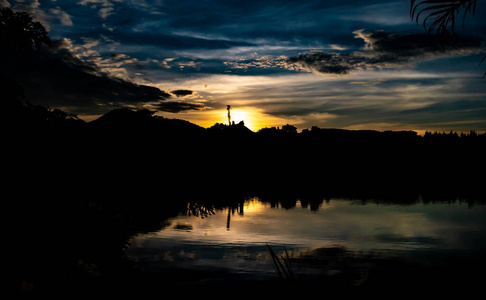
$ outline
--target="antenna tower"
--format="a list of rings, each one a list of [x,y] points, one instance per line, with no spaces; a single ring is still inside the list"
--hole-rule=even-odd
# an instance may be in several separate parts
[[[228,113],[227,112],[228,121],[228,125],[231,125],[231,116],[230,109],[231,109],[230,105],[227,105],[227,109]]]

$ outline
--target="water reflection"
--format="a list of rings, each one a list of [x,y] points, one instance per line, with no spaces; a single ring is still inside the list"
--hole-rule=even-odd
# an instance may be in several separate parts
[[[390,267],[407,274],[405,266],[412,264],[437,268],[447,266],[455,267],[460,264],[463,271],[474,264],[470,262],[484,254],[486,247],[486,211],[484,206],[470,207],[460,202],[427,204],[420,202],[409,205],[387,205],[376,203],[363,205],[363,202],[340,199],[330,199],[317,207],[310,207],[300,200],[292,207],[284,207],[278,202],[263,202],[255,197],[228,207],[218,208],[211,205],[189,204],[185,212],[168,220],[167,225],[159,231],[135,235],[130,241],[131,245],[126,254],[143,270],[149,272],[160,272],[164,270],[180,270],[205,272],[204,280],[249,279],[253,280],[277,278],[266,243],[270,244],[280,255],[286,245],[297,278],[306,280],[340,276],[342,282],[358,285],[368,281],[371,268],[375,277],[381,274],[386,278]],[[387,271],[382,273],[383,265]]]

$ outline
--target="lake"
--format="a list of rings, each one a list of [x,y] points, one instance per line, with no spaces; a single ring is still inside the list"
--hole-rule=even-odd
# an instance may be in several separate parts
[[[310,203],[298,198],[294,202],[264,201],[256,196],[229,206],[217,206],[193,202],[177,216],[166,219],[159,230],[135,234],[130,239],[126,254],[136,267],[147,273],[164,274],[172,284],[209,284],[281,280],[271,253],[275,252],[282,263],[289,266],[282,268],[292,272],[294,280],[302,282],[324,282],[352,287],[401,286],[426,286],[454,284],[472,286],[484,276],[484,256],[486,248],[486,205],[472,204],[460,200],[426,201],[420,198],[404,202],[363,200],[336,198]]]

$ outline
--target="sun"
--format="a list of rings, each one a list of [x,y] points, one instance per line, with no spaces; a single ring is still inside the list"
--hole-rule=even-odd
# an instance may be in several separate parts
[[[253,131],[257,131],[262,128],[276,126],[285,121],[281,119],[264,113],[260,109],[252,107],[241,107],[231,105],[231,120],[236,124],[242,121],[244,122],[244,125]],[[218,114],[217,122],[226,124],[228,123],[227,114],[227,110],[217,110],[213,112]]]
[[[243,121],[245,125],[246,126],[251,129],[253,129],[252,127],[254,116],[254,112],[253,114],[250,110],[232,109],[231,112],[231,120],[235,122],[237,124]]]
[[[231,105],[231,120],[237,124],[242,121],[246,127],[255,132],[263,128],[281,126],[286,124],[290,121],[274,116],[270,115],[262,111],[262,109],[246,106]],[[175,114],[167,113],[163,116],[170,118],[180,118],[196,124],[205,128],[208,128],[212,126],[216,123],[228,124],[227,111],[226,109],[211,109],[199,111],[195,111],[183,112]]]

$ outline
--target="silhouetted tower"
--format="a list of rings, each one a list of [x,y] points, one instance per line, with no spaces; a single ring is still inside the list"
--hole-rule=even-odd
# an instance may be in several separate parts
[[[227,105],[227,109],[228,113],[227,112],[228,120],[228,125],[231,125],[231,118],[230,109],[231,109],[230,105]]]

